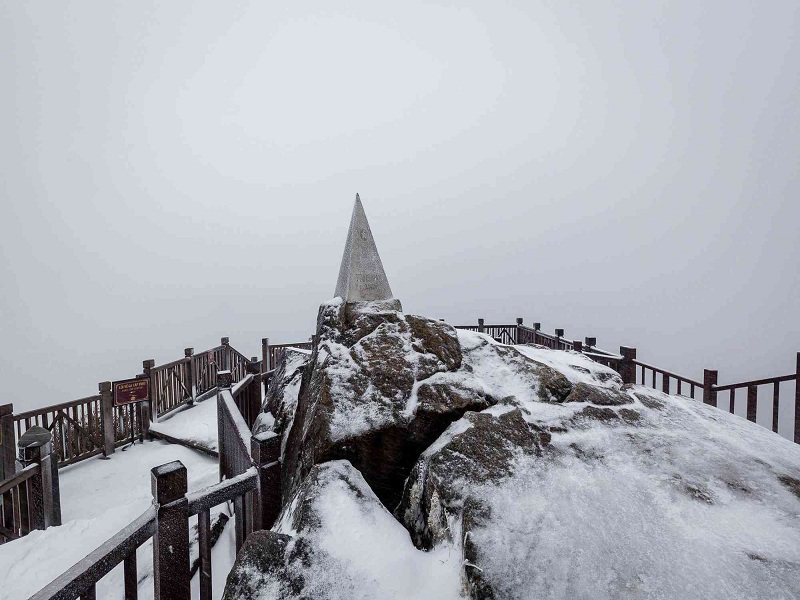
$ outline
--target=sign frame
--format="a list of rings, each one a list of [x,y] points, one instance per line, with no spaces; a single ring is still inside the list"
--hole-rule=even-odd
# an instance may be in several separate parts
[[[150,382],[149,378],[131,378],[112,382],[112,392],[113,404],[115,407],[138,403],[150,400]],[[124,400],[125,395],[130,397]]]

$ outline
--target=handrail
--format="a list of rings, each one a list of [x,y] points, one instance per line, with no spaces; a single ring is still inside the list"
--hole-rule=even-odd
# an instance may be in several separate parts
[[[75,400],[65,402],[19,413],[14,413],[14,420],[16,421],[27,418],[32,418],[47,412],[58,410],[61,410],[82,404],[95,401],[100,399],[100,395],[96,394]]]
[[[779,383],[796,380],[797,376],[796,374],[792,374],[788,375],[780,376],[775,377],[730,384],[720,385],[712,385],[712,391],[723,391],[736,389],[740,389],[753,386],[757,386],[769,384]]]
[[[252,466],[241,474],[212,485],[192,493],[187,494],[189,516],[192,516],[217,505],[242,495],[247,492],[256,489],[258,485],[258,476],[256,467]]]
[[[254,376],[253,374],[248,374],[234,385],[232,386],[231,391],[231,395],[235,398],[241,393],[252,380]]]
[[[0,483],[0,497],[37,474],[41,468],[37,462],[26,467]]]
[[[704,384],[684,376],[673,373],[661,368],[634,359],[630,362],[634,364],[664,375],[687,382],[701,389],[704,389]]]
[[[72,600],[79,596],[113,569],[155,533],[156,506],[151,506],[136,519],[39,591],[28,600]]]

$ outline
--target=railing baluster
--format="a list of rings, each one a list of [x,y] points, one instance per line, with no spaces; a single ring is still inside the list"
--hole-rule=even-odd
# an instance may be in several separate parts
[[[677,380],[677,395],[681,395],[681,389],[682,381],[679,377]]]
[[[695,386],[692,382],[692,384],[690,384],[690,394],[692,398],[693,399],[694,399],[695,391]]]
[[[730,412],[731,414],[735,414],[735,389],[731,389],[730,392],[730,400],[729,398],[730,406]]]
[[[199,557],[200,562],[199,573],[200,600],[211,600],[212,596],[212,571],[211,562],[210,509],[201,511],[198,515]]]
[[[665,394],[669,394],[670,392],[670,378],[667,374],[663,373],[662,374],[662,390]]]
[[[780,385],[778,381],[773,384],[773,401],[772,412],[773,416],[772,423],[772,430],[777,433],[778,429],[779,403],[779,399]]]
[[[138,585],[137,562],[136,550],[135,550],[124,559],[124,578],[125,600],[138,600]]]
[[[752,385],[747,387],[747,400],[746,417],[749,421],[756,422],[757,420],[757,387]]]

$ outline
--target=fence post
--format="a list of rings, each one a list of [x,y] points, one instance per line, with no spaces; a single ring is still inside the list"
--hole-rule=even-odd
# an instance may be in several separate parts
[[[584,343],[587,347],[591,348],[596,346],[597,344],[596,337],[585,337]]]
[[[483,318],[479,318],[478,321],[478,332],[483,333],[485,332],[484,321],[484,319]]]
[[[747,389],[747,396],[746,417],[748,421],[757,422],[757,397],[758,393],[757,386],[750,385]]]
[[[270,529],[280,513],[281,505],[281,466],[279,460],[280,455],[281,437],[271,431],[257,434],[251,437],[251,452],[253,460],[258,472],[258,482],[257,495],[254,503],[253,530]]]
[[[717,393],[712,387],[718,383],[718,371],[714,370],[704,369],[703,390],[703,403],[715,406],[717,405]],[[733,412],[733,407],[732,405],[731,412]]]
[[[564,335],[564,329],[562,328],[556,328],[555,331],[555,336],[556,338],[554,348],[556,350],[560,350],[561,344],[561,339]]]
[[[217,371],[217,379],[216,384],[217,390],[217,418],[218,440],[219,472],[219,480],[222,481],[227,471],[227,464],[226,459],[227,455],[225,447],[226,445],[226,431],[223,405],[224,401],[220,392],[221,389],[229,389],[231,386],[231,375],[229,371]]]
[[[796,358],[796,376],[795,383],[796,387],[795,392],[795,412],[794,435],[794,442],[800,444],[800,352],[798,352]]]
[[[62,518],[60,502],[60,483],[58,473],[58,455],[52,451],[52,440],[51,442],[51,451],[49,457],[49,461],[51,469],[50,481],[51,507],[52,505],[50,526],[62,526]]]
[[[536,321],[533,325],[534,332],[533,339],[533,343],[536,344],[538,343],[539,334],[538,332],[540,331],[541,327],[541,323],[537,322]]]
[[[143,360],[143,373],[150,381],[150,399],[148,403],[149,405],[149,417],[152,422],[157,418],[157,405],[155,397],[156,395],[156,388],[154,378],[152,371],[155,365],[155,360],[153,359]]]
[[[152,495],[157,508],[156,527],[153,544],[154,586],[154,600],[190,600],[188,501],[185,496],[187,489],[187,472],[185,467],[179,460],[152,468],[151,473]]]
[[[47,430],[40,427],[32,427],[23,435],[18,443],[21,449],[21,457],[26,465],[36,463],[39,467],[37,473],[30,478],[28,485],[29,496],[28,501],[31,521],[30,525],[31,529],[45,529],[53,524],[54,507],[53,502],[53,471],[51,459],[53,435]]]
[[[619,363],[619,372],[623,382],[623,384],[636,384],[636,366],[633,361],[636,359],[637,353],[636,348],[630,347],[620,346],[620,354],[622,357]]]
[[[0,481],[1,481],[15,474],[16,446],[13,413],[13,404],[0,405]]]
[[[223,355],[223,370],[230,370],[231,366],[231,359],[230,355],[231,353],[231,349],[229,343],[229,337],[221,337],[221,344],[224,348]]]
[[[269,358],[269,350],[270,346],[269,343],[269,339],[269,337],[262,338],[262,372],[266,373],[271,370]]]
[[[573,346],[573,350],[579,353],[583,353],[583,343],[579,340],[573,340],[572,344]]]
[[[111,382],[99,382],[100,399],[101,403],[101,426],[103,434],[104,455],[108,458],[115,450],[115,431],[113,415],[113,398]]]
[[[187,364],[187,373],[189,385],[189,391],[190,397],[187,402],[189,406],[193,406],[196,399],[196,385],[194,369],[194,363],[193,358],[194,348],[185,348],[184,352],[185,354],[185,359],[188,359]]]

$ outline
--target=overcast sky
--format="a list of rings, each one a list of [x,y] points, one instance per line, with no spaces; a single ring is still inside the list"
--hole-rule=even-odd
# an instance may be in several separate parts
[[[319,303],[332,296],[355,193],[360,193],[393,290],[408,311],[452,322],[539,320],[547,332],[562,326],[570,339],[596,335],[602,347],[636,346],[642,359],[700,379],[703,367],[719,368],[721,382],[793,372],[800,343],[800,130],[800,3],[793,1],[546,2],[437,4],[352,2],[334,9],[332,3],[40,2],[0,2],[0,180],[1,372],[7,398],[22,410],[93,394],[99,381],[133,376],[147,357],[160,363],[215,345],[224,334],[247,355],[257,354],[264,335],[277,343],[306,339],[312,332]]]

